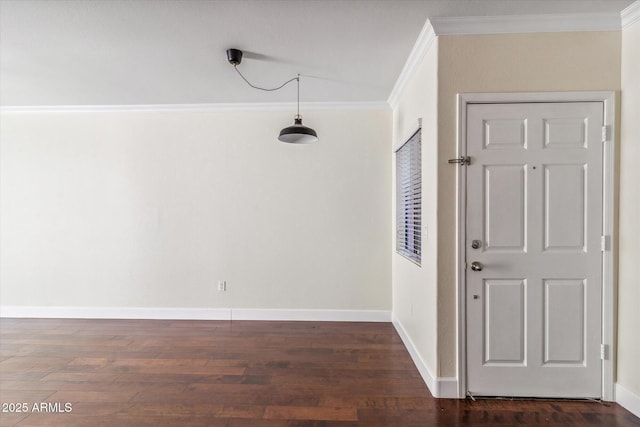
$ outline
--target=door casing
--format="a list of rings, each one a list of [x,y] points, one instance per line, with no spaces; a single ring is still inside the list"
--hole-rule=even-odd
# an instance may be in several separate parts
[[[457,157],[466,157],[466,113],[468,104],[489,103],[584,102],[603,102],[605,132],[603,145],[603,224],[604,240],[602,279],[602,343],[604,347],[604,357],[602,365],[602,399],[606,401],[614,401],[615,337],[614,331],[615,319],[614,315],[615,299],[614,269],[615,249],[614,225],[616,212],[614,200],[615,188],[615,158],[616,152],[615,113],[616,97],[614,91],[600,92],[542,92],[520,93],[460,93],[457,97]],[[456,261],[457,291],[457,372],[458,398],[465,398],[467,391],[466,364],[467,353],[466,344],[466,270],[465,262],[466,232],[466,165],[456,165],[457,171],[456,183],[457,193],[456,215],[457,221]]]

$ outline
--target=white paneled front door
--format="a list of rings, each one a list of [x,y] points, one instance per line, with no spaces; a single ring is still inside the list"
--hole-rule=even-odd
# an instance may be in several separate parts
[[[467,154],[472,160],[467,170],[466,277],[467,386],[472,395],[503,396],[574,397],[600,397],[602,392],[600,349],[601,338],[602,234],[602,142],[603,102],[567,102],[558,103],[471,104],[467,106]]]

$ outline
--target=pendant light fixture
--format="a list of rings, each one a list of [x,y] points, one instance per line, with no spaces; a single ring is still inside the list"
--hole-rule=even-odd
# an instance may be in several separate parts
[[[294,119],[294,124],[281,130],[277,140],[288,143],[296,143],[301,144],[314,142],[318,140],[317,133],[313,129],[303,125],[302,122],[302,117],[299,112],[300,92],[300,74],[298,74],[296,79],[297,81],[297,113]]]
[[[236,71],[249,86],[255,89],[266,91],[275,91],[280,89],[289,83],[295,80],[297,84],[297,113],[294,118],[294,124],[281,130],[277,140],[282,142],[300,144],[312,143],[318,140],[316,131],[302,124],[302,118],[300,114],[300,74],[275,88],[264,88],[256,86],[249,82],[236,67],[242,62],[243,51],[236,49],[227,49],[227,58],[229,63],[233,66]]]

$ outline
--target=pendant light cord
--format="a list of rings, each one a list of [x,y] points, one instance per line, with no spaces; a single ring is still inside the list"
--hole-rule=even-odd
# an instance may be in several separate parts
[[[282,88],[288,84],[294,81],[298,81],[298,105],[299,103],[299,84],[300,74],[297,74],[297,76],[285,82],[281,85],[277,87],[273,88],[264,88],[256,86],[249,82],[240,71],[237,67],[237,65],[233,65],[236,71],[249,86],[255,89],[261,90],[264,91],[274,91],[278,90]]]
[[[297,79],[297,115],[298,119],[300,116],[301,118],[299,110],[300,102],[300,74],[297,74],[296,81]]]

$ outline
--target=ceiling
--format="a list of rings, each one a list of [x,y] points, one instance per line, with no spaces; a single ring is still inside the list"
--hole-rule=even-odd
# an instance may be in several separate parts
[[[295,84],[276,92],[263,92],[248,88],[227,62],[225,52],[230,46],[245,51],[245,58],[239,68],[256,85],[274,87],[297,74],[302,74],[301,99],[308,102],[371,102],[386,101],[425,22],[428,17],[620,12],[634,0],[30,0],[0,0],[0,105],[5,106],[123,105],[282,102],[295,101]]]

